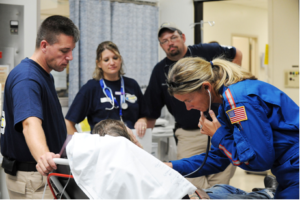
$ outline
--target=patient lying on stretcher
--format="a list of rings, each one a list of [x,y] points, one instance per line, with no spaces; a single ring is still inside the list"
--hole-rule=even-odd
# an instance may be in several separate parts
[[[267,192],[262,189],[260,190],[262,191],[258,191],[251,193],[247,193],[243,191],[239,190],[241,194],[234,194],[229,191],[232,190],[237,190],[237,189],[231,186],[221,184],[223,185],[216,185],[209,189],[205,190],[206,191],[197,189],[197,191],[189,196],[190,199],[198,199],[199,197],[203,199],[209,199],[210,197],[211,196],[215,198],[231,198],[235,197],[237,199],[248,197],[251,197],[259,199],[264,198],[272,198],[272,194],[270,197],[271,192],[268,196]],[[121,136],[126,138],[134,143],[138,146],[141,147],[140,143],[138,141],[135,137],[131,130],[124,125],[124,123],[118,120],[108,119],[101,121],[95,125],[92,134],[98,134],[101,136],[109,135],[112,136]]]
[[[138,146],[142,148],[141,144],[138,141],[133,134],[131,130],[127,127],[126,127],[124,123],[118,120],[110,119],[105,119],[107,120],[103,120],[97,123],[94,128],[92,134],[98,134],[101,136],[109,135],[114,136],[121,136],[126,138],[131,141]],[[209,198],[208,197],[203,191],[199,191],[198,189],[197,193],[195,193],[189,196],[190,198],[194,198],[199,196],[201,194],[202,198],[203,197]]]

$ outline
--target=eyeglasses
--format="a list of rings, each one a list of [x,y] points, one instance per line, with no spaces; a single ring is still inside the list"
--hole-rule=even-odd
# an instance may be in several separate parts
[[[177,36],[173,35],[170,39],[166,39],[160,42],[161,45],[164,45],[169,43],[169,41],[172,41],[173,42],[177,40],[179,36]]]

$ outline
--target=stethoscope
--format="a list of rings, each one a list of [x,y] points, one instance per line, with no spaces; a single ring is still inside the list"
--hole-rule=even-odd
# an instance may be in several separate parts
[[[106,98],[107,98],[111,101],[109,101],[112,106],[111,108],[105,108],[105,110],[113,110],[115,108],[119,108],[119,113],[121,121],[123,121],[122,116],[122,109],[124,109],[124,110],[128,108],[128,104],[125,101],[125,89],[124,80],[122,76],[121,77],[121,81],[120,98],[121,106],[119,106],[119,104],[116,99],[117,98],[114,98],[112,90],[108,87],[106,85],[104,79],[99,80],[99,82],[104,94],[105,94]],[[101,100],[100,101],[101,103]]]
[[[206,154],[204,159],[202,163],[199,168],[192,172],[186,175],[184,175],[184,177],[188,178],[195,174],[202,169],[204,165],[206,162],[208,155],[208,154],[210,147],[210,136],[208,136],[207,146],[206,150]],[[172,63],[174,64],[168,65],[166,63],[165,68],[165,72],[164,70],[166,78],[168,77],[166,73],[166,68],[167,68],[169,72],[169,68],[177,62]],[[207,111],[211,110],[211,94],[209,90],[207,90],[209,94],[210,100],[209,106],[209,110]],[[192,57],[193,57],[192,51],[191,51],[188,46],[188,50],[191,58]],[[202,125],[200,128],[201,131],[202,127]]]
[[[190,177],[195,174],[202,169],[204,165],[206,162],[208,155],[208,154],[210,147],[210,136],[208,136],[207,146],[206,150],[206,154],[204,159],[202,163],[199,168],[192,172],[186,175],[184,175],[184,177],[188,178],[192,178]],[[209,110],[207,111],[211,110],[211,94],[209,90],[207,89],[210,99],[209,106]],[[202,124],[200,127],[200,132],[202,128]]]

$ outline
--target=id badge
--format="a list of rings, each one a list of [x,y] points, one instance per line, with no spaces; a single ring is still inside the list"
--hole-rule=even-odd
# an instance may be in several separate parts
[[[104,98],[100,98],[100,102],[103,103],[112,101],[109,99],[111,98],[106,97],[102,97]]]

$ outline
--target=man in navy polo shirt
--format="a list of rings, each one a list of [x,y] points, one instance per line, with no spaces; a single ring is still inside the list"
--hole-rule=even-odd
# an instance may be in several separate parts
[[[7,175],[6,180],[8,190],[10,198],[27,199],[41,199],[46,181],[45,175],[57,168],[52,158],[58,158],[62,146],[66,138],[67,133],[64,119],[59,101],[56,92],[52,75],[49,73],[53,70],[60,72],[64,70],[72,58],[72,51],[75,47],[75,43],[79,40],[79,30],[70,19],[59,15],[49,17],[43,21],[37,34],[36,47],[34,54],[30,58],[26,58],[11,71],[6,81],[4,94],[3,123],[1,141],[1,152],[4,157],[2,165]],[[53,198],[48,186],[44,198]]]
[[[175,135],[178,141],[177,148],[177,159],[187,158],[197,154],[205,152],[207,144],[207,136],[201,134],[198,125],[200,117],[200,112],[196,110],[192,110],[188,111],[183,103],[170,96],[167,90],[166,79],[169,69],[180,59],[184,57],[201,57],[209,61],[216,57],[222,56],[227,59],[237,64],[241,65],[242,55],[241,51],[231,46],[221,46],[217,43],[205,44],[199,44],[188,46],[185,43],[186,37],[174,23],[163,23],[158,30],[158,38],[161,48],[166,52],[166,57],[158,63],[154,68],[147,88],[145,94],[145,98],[149,107],[150,113],[147,124],[148,128],[153,128],[155,124],[156,119],[160,117],[162,108],[166,105],[169,112],[175,117],[176,127]],[[235,166],[230,165],[225,171],[217,174],[190,179],[187,179],[199,188],[208,188],[216,184],[228,184],[235,171]],[[217,114],[219,104],[212,104],[212,110]]]

